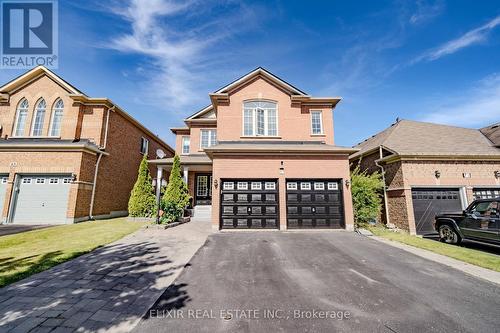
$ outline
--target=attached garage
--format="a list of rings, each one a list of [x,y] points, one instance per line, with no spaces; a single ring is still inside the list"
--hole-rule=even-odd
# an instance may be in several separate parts
[[[433,222],[436,214],[439,214],[445,212],[454,212],[462,210],[462,205],[458,188],[441,188],[437,189],[429,188],[414,188],[412,191],[412,196],[414,216],[415,220],[416,232],[419,235],[431,234],[436,232],[433,227]]]
[[[71,181],[71,177],[67,175],[23,175],[18,178],[13,201],[13,208],[10,221],[15,224],[63,224],[67,222],[68,200]]]
[[[342,187],[340,180],[310,179],[304,179],[300,180],[288,179],[286,192],[287,194],[287,226],[289,229],[306,228],[344,228],[343,203]]]
[[[278,188],[277,180],[273,179],[223,179],[221,192],[221,229],[279,229],[279,211]]]

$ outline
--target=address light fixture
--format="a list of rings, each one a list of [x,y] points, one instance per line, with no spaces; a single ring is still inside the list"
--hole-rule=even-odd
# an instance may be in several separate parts
[[[437,169],[434,173],[436,179],[439,179],[441,176],[441,172],[438,170]]]
[[[494,171],[494,174],[496,179],[500,179],[500,171],[496,170],[498,171]]]

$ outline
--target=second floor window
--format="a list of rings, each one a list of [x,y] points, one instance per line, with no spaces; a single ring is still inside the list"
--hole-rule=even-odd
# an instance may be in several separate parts
[[[32,135],[35,136],[42,136],[46,109],[46,103],[44,99],[41,99],[38,103],[35,110],[35,114],[33,122],[32,131]]]
[[[250,101],[244,103],[243,116],[243,136],[278,136],[277,130],[278,126],[277,119],[277,103],[266,101]]]
[[[27,100],[23,99],[19,104],[16,115],[16,119],[14,129],[14,136],[23,136],[24,134],[28,112],[29,104]]]
[[[63,101],[60,99],[55,103],[52,115],[50,131],[50,136],[59,137],[60,135],[61,130],[62,120],[64,109],[64,105]]]
[[[140,150],[141,154],[145,155],[148,154],[149,142],[148,140],[142,137],[141,138],[141,146]]]
[[[311,125],[312,133],[313,135],[318,134],[323,134],[322,113],[321,111],[311,111]]]
[[[200,143],[201,148],[207,148],[211,146],[216,144],[217,142],[216,130],[214,129],[203,129],[199,132],[201,136]]]
[[[190,150],[190,137],[188,136],[183,136],[182,139],[182,154],[189,154]]]

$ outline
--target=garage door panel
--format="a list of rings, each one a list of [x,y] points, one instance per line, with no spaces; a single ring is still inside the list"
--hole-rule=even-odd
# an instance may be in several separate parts
[[[224,179],[220,181],[222,185],[221,196],[221,229],[256,229],[269,228],[273,229],[278,228],[278,207],[277,184],[276,180],[270,180],[240,179],[236,180]]]
[[[340,189],[340,180],[317,180],[313,179],[297,180],[288,180],[287,182],[287,224],[289,229],[300,228],[343,228],[344,224],[343,215],[343,199]]]
[[[462,206],[458,188],[421,188],[415,189],[412,189],[412,196],[415,224],[417,234],[422,235],[435,233],[433,226],[435,215],[445,212],[458,211],[462,211]]]
[[[21,176],[19,180],[18,190],[13,214],[12,223],[21,224],[61,224],[66,223],[69,193],[71,178],[67,176],[55,175],[31,175],[29,176]]]
[[[492,187],[490,188],[473,188],[473,195],[475,200],[480,199],[488,199],[499,198],[500,196],[500,187]]]

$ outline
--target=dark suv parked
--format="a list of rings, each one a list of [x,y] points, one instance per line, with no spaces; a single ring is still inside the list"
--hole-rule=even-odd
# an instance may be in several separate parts
[[[466,239],[496,244],[500,244],[500,198],[494,199],[483,199],[474,201],[467,209],[462,212],[454,213],[445,213],[436,215],[434,226],[435,230],[439,232],[439,236],[441,241],[452,244],[457,244]]]

